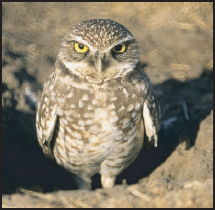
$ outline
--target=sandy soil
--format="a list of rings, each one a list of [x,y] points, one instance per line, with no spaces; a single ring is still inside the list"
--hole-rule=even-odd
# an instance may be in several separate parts
[[[213,207],[213,75],[213,3],[81,3],[3,3],[2,5],[2,139],[2,167],[3,171],[2,176],[3,207],[115,207]],[[158,148],[143,149],[138,157],[117,179],[117,186],[112,189],[101,189],[100,178],[98,174],[93,177],[93,191],[77,190],[68,172],[64,170],[51,160],[45,158],[37,142],[35,123],[36,106],[41,96],[43,84],[53,70],[61,39],[72,26],[86,19],[92,18],[107,18],[112,19],[126,26],[137,39],[140,47],[142,65],[152,81],[162,109],[162,125],[159,134]]]

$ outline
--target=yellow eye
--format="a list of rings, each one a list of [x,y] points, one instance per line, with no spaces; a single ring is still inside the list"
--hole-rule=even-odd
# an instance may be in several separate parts
[[[76,42],[75,44],[74,42],[74,48],[77,53],[84,53],[88,51],[88,47],[82,44]]]
[[[113,48],[113,51],[116,53],[123,53],[126,49],[126,45],[124,44],[119,44],[117,45]]]

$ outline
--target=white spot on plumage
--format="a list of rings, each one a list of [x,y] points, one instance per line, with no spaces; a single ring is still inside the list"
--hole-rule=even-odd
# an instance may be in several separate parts
[[[61,116],[64,115],[64,111],[60,108],[59,107],[56,111],[57,115]],[[54,109],[53,112],[55,111]]]
[[[45,110],[46,113],[50,112],[49,111],[49,107],[47,106]]]
[[[135,118],[138,113],[134,111],[132,113],[132,118]]]
[[[92,114],[91,113],[86,111],[83,115],[84,118],[88,118],[92,117]]]
[[[62,135],[64,132],[64,126],[62,126],[62,123],[59,127],[59,131],[61,132]],[[62,137],[63,139],[63,136]]]
[[[99,129],[100,128],[96,125],[94,125],[90,127],[90,131],[98,131]]]
[[[124,105],[122,105],[119,110],[120,111],[126,110],[125,109]]]
[[[139,110],[140,108],[140,103],[138,102],[136,102],[135,106],[135,110]]]
[[[73,122],[73,118],[67,117],[65,119],[70,122]]]
[[[56,98],[59,104],[64,104],[65,102],[65,98],[61,97],[58,97]]]
[[[96,137],[98,136],[92,135],[90,135],[89,141],[91,144],[96,143],[100,142],[98,141],[100,140]]]
[[[147,92],[147,88],[145,88],[144,91],[145,95]]]
[[[129,119],[124,119],[123,121],[123,125],[129,124],[128,123],[132,120]]]
[[[72,98],[73,95],[72,90],[67,96],[67,98]]]
[[[85,121],[81,120],[78,120],[78,125],[83,126],[87,125],[86,124]]]
[[[116,112],[114,110],[110,112],[111,117],[112,116],[115,116],[116,114]]]
[[[131,123],[131,119],[125,119],[124,118],[123,123],[122,129],[127,128]]]
[[[60,162],[64,161],[62,160],[62,156],[64,160],[67,160],[66,154],[64,150],[61,148],[65,148],[64,147],[59,140],[57,143],[58,144],[61,146],[56,147],[58,152],[59,155],[60,153]]]
[[[83,108],[84,106],[84,102],[81,100],[79,100],[79,106],[78,104],[79,108]]]
[[[71,115],[71,111],[64,111],[65,116],[70,116]]]
[[[46,104],[44,103],[41,108],[43,111],[46,107]]]
[[[124,93],[127,98],[129,95],[126,89],[124,87],[123,89],[123,93]]]
[[[40,120],[42,128],[46,127],[45,126],[45,121],[41,116],[41,120]]]
[[[110,122],[112,123],[117,122],[119,118],[117,117],[119,116],[113,116],[115,117],[110,117]]]
[[[72,136],[78,139],[81,139],[82,137],[79,133],[75,132],[71,132]]]
[[[70,127],[67,126],[65,127],[67,132],[72,133],[72,129],[71,131]]]
[[[94,109],[94,108],[95,107],[90,104],[88,107],[89,112],[90,111]]]
[[[70,106],[72,109],[76,108],[75,104],[71,104]]]
[[[89,100],[89,99],[88,95],[84,94],[86,95],[83,95],[82,100],[85,101]]]
[[[55,100],[55,95],[56,95],[54,91],[51,91],[50,95],[51,93],[51,95],[50,97],[51,101],[55,101],[56,99]]]
[[[111,110],[111,109],[115,109],[115,105],[114,104],[110,104],[107,108]]]
[[[87,125],[93,125],[94,123],[94,121],[93,120],[89,120],[89,118],[86,122]]]
[[[95,99],[93,99],[92,102],[93,105],[95,105],[99,102]]]
[[[128,112],[133,110],[134,109],[134,105],[133,104],[129,104],[127,108],[127,110]]]
[[[51,92],[54,87],[54,85],[51,85],[49,88],[49,89]]]
[[[68,122],[65,118],[61,118],[61,120],[65,126],[66,124],[67,126]]]
[[[141,92],[139,91],[144,91],[146,94],[147,90],[147,89],[144,84],[140,84],[138,83],[135,85],[138,91]]]

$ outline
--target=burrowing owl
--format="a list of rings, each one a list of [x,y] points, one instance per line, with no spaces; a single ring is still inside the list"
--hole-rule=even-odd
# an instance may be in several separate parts
[[[99,172],[101,175],[101,183],[103,187],[113,187],[115,182],[116,176],[132,163],[139,153],[143,146],[149,145],[153,142],[157,147],[157,135],[160,125],[160,115],[159,106],[152,86],[148,77],[141,67],[140,62],[138,45],[136,40],[128,29],[114,21],[106,19],[94,19],[82,22],[73,27],[63,38],[55,66],[55,70],[49,77],[44,85],[44,89],[37,113],[36,125],[39,143],[46,155],[54,159],[57,163],[76,175],[77,184],[79,188],[85,188],[90,189],[91,185],[91,176]],[[146,135],[144,140],[144,130]]]

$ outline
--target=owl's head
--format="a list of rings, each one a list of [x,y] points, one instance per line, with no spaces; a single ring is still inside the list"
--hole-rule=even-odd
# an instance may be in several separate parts
[[[91,20],[87,20],[80,23],[73,27],[65,36],[62,40],[61,46],[58,58],[62,61],[72,74],[88,76],[95,78],[105,79],[119,77],[124,75],[133,70],[136,65],[139,61],[139,49],[136,40],[128,29],[127,29],[122,25],[114,21],[107,19],[93,19]]]

